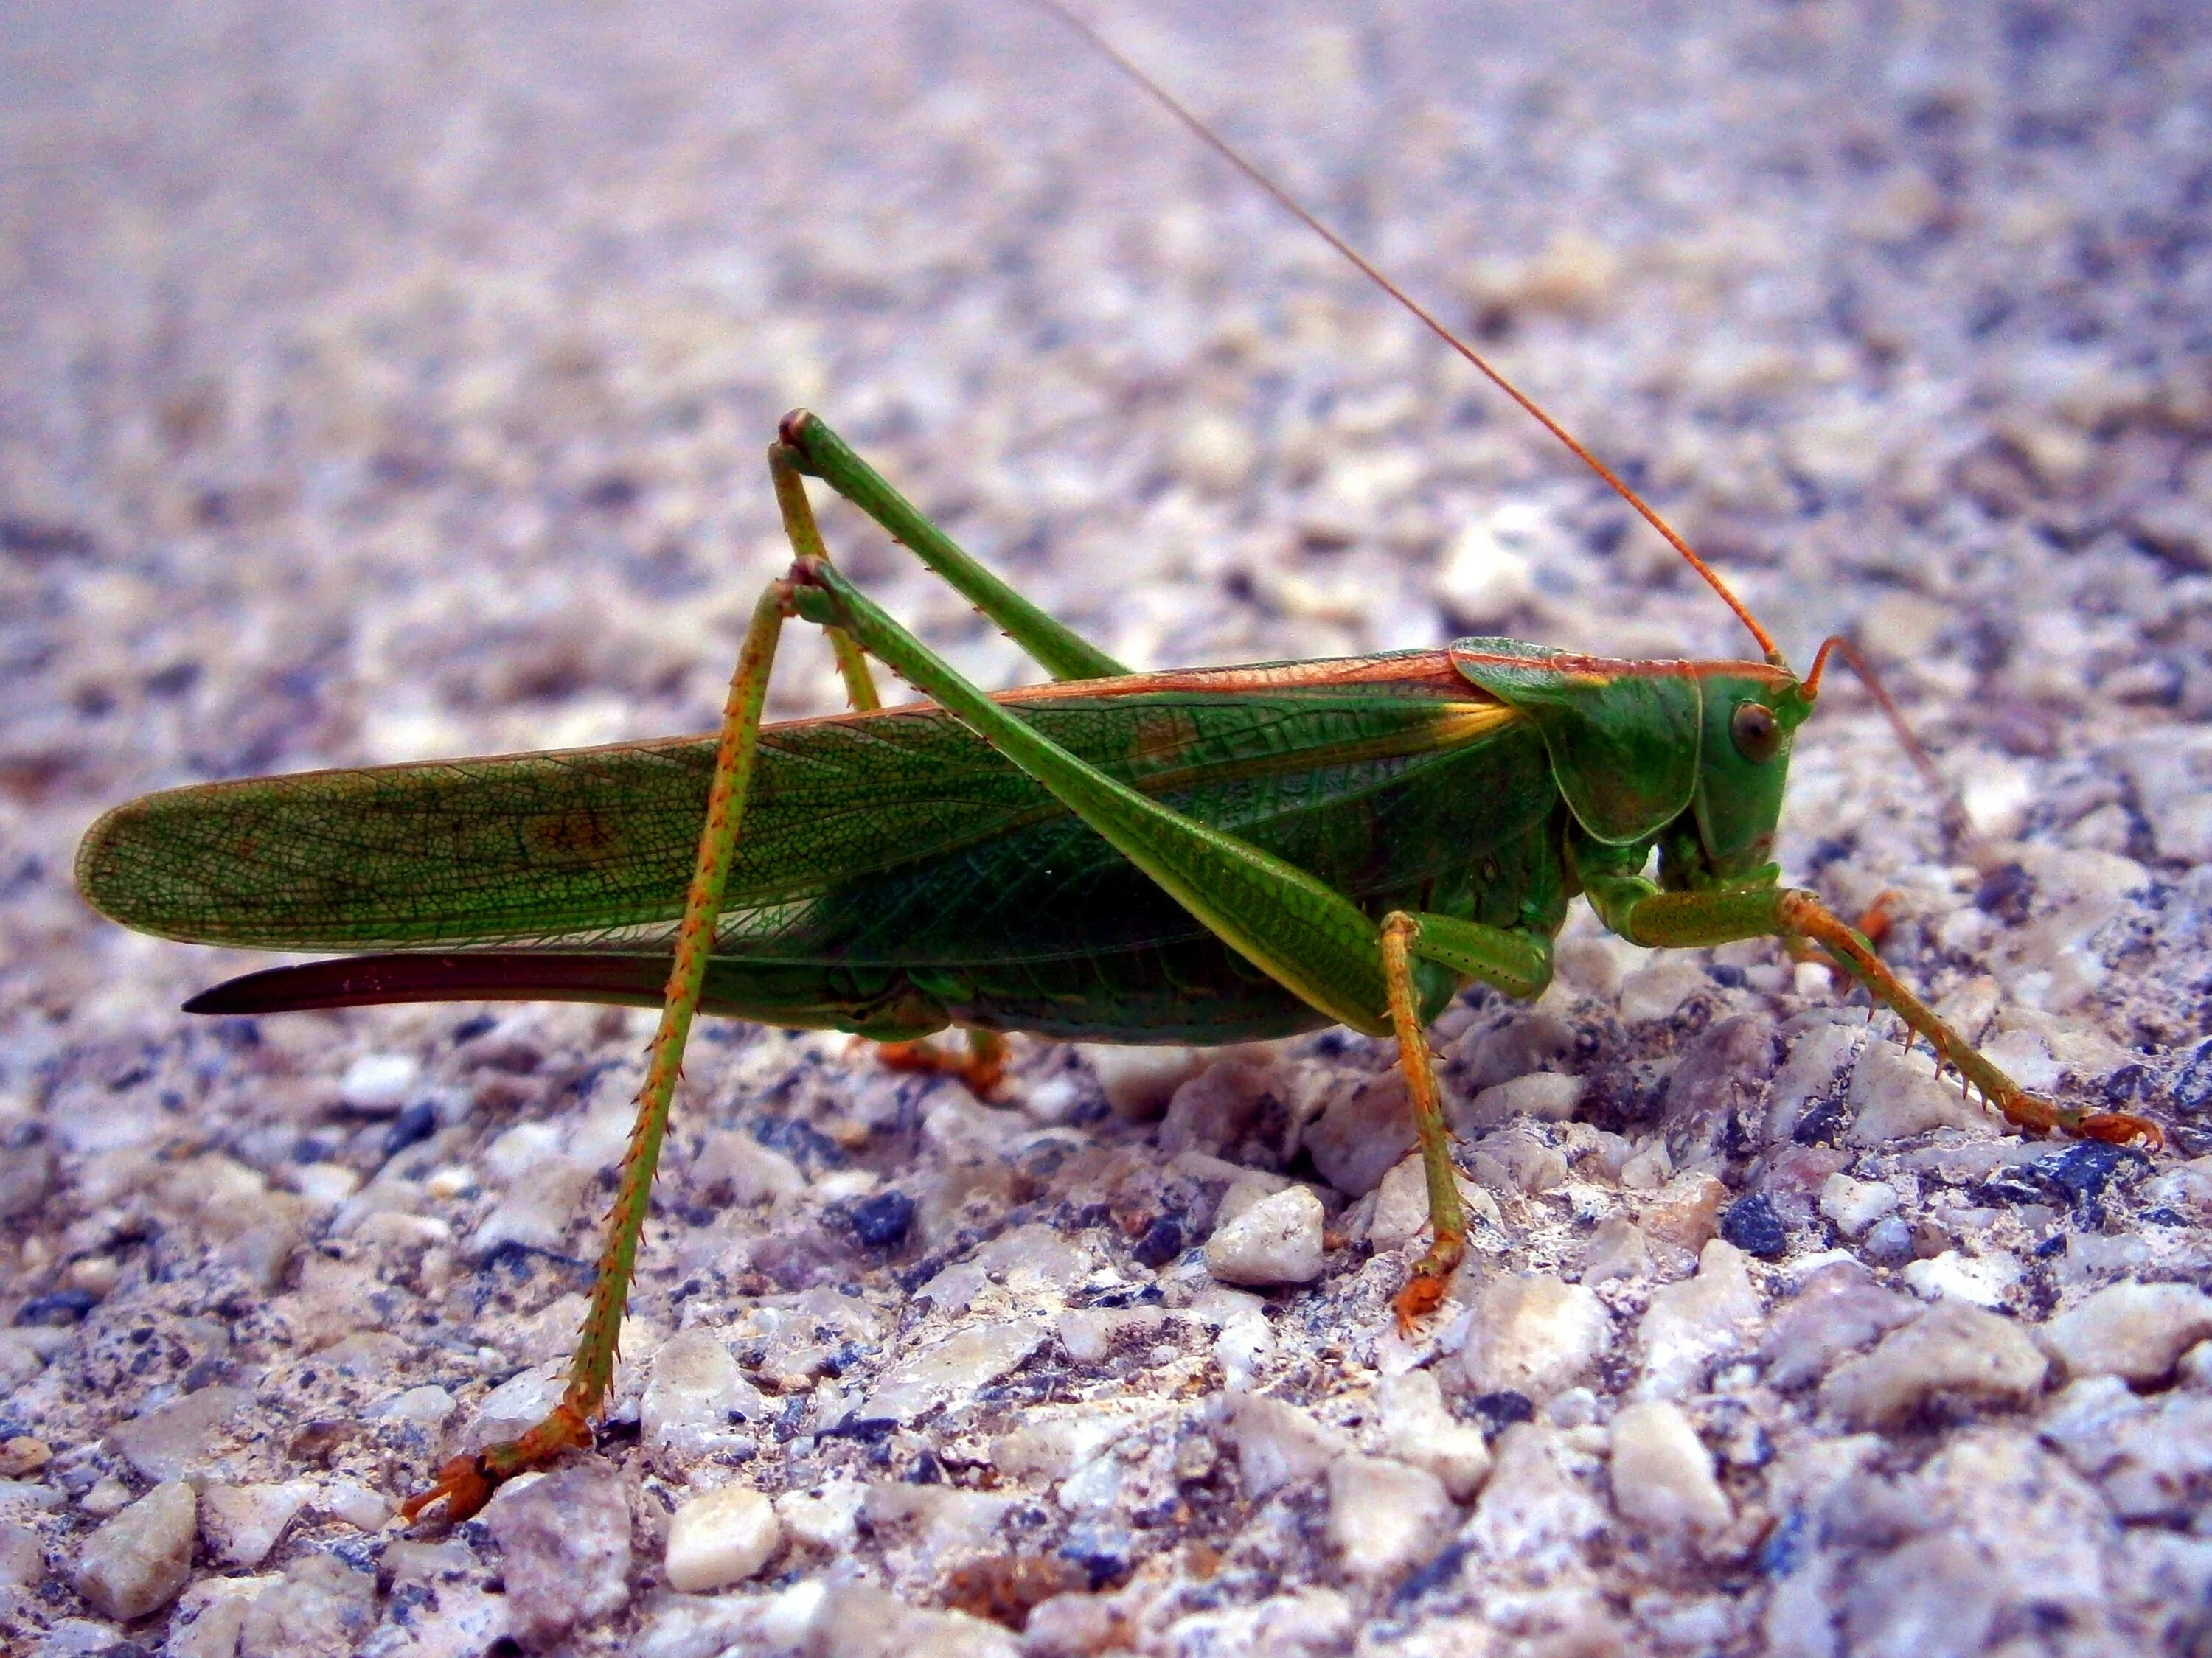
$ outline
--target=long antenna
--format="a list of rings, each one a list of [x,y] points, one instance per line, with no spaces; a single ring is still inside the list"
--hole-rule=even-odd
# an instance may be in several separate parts
[[[1717,594],[1751,633],[1771,665],[1787,666],[1776,642],[1710,566],[1634,489],[1474,349],[1153,78],[1060,0],[1030,0],[1038,8],[1055,16],[1188,128],[1199,139],[1313,232],[1495,386],[1606,483],[1677,551]]]

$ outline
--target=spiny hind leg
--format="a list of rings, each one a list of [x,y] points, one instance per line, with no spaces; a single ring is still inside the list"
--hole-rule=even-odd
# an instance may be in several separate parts
[[[446,1463],[429,1488],[409,1497],[402,1512],[410,1521],[440,1503],[448,1521],[464,1520],[481,1508],[501,1481],[591,1443],[590,1424],[603,1403],[616,1364],[617,1338],[688,1033],[698,1007],[755,762],[768,682],[781,626],[793,613],[793,586],[787,578],[770,584],[757,604],[730,686],[698,850],[653,1043],[590,1302],[562,1400],[548,1416],[519,1438]]]
[[[1418,956],[1523,998],[1540,993],[1550,980],[1551,949],[1549,938],[1437,915],[1392,912],[1381,928],[1382,958],[1392,1020],[1424,1165],[1431,1230],[1431,1245],[1417,1263],[1394,1303],[1400,1329],[1406,1333],[1442,1303],[1451,1275],[1465,1254],[1466,1224],[1430,1051],[1421,1021],[1412,962]]]

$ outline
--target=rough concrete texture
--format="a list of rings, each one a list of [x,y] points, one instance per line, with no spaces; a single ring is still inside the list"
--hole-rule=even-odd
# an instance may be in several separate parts
[[[1556,987],[1533,1007],[1470,994],[1438,1029],[1474,1236],[1442,1315],[1401,1339],[1389,1304],[1420,1244],[1385,1049],[1335,1032],[1230,1059],[1136,1065],[1026,1042],[997,1105],[816,1036],[712,1025],[696,1041],[602,1449],[448,1535],[404,1532],[392,1509],[441,1456],[543,1411],[578,1321],[647,1016],[565,1007],[434,1008],[208,1022],[177,1003],[250,959],[127,936],[77,903],[70,853],[97,811],[150,788],[254,773],[611,741],[708,726],[751,598],[782,560],[760,452],[787,406],[817,406],[955,533],[1124,660],[1182,665],[1346,653],[1493,630],[1625,655],[1739,653],[1742,635],[1654,537],[1510,408],[1043,18],[1020,5],[15,6],[0,58],[0,1644],[23,1652],[645,1652],[1664,1654],[2200,1654],[2212,1637],[2212,1351],[2201,1343],[2212,1255],[2212,39],[2188,5],[1448,6],[1103,9],[1105,25],[1647,489],[1805,661],[1821,634],[1856,629],[1962,793],[1971,834],[1955,836],[1865,695],[1840,677],[1800,743],[1780,860],[1848,913],[1893,890],[1887,958],[2030,1084],[2165,1118],[2161,1154],[2017,1139],[1936,1084],[1826,975],[1756,943],[1654,957],[1571,923]],[[1024,673],[1010,646],[841,509],[829,533],[851,573],[987,683]],[[783,1549],[712,1594],[671,1587],[671,1515],[736,1485],[770,1498]],[[1297,1183],[1323,1211],[1318,1275],[1232,1288],[1206,1270],[1212,1225]],[[195,1491],[198,1536],[181,1594],[84,1594],[102,1522]],[[773,693],[780,716],[837,706],[827,653],[795,640]],[[1534,1284],[1575,1317],[1566,1337],[1526,1315]]]

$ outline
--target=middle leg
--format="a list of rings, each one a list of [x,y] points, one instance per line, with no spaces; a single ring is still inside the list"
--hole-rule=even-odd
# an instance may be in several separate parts
[[[1550,981],[1552,957],[1550,939],[1446,916],[1397,911],[1385,917],[1381,931],[1382,963],[1389,990],[1391,1016],[1423,1161],[1432,1240],[1396,1298],[1395,1309],[1402,1333],[1440,1305],[1451,1275],[1464,1255],[1466,1224],[1430,1050],[1420,1017],[1413,963],[1419,957],[1523,998],[1539,993]]]

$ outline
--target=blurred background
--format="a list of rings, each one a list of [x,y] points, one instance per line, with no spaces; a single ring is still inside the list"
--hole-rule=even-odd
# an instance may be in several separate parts
[[[183,995],[253,961],[131,937],[86,913],[69,879],[75,841],[98,811],[149,789],[265,772],[619,741],[711,726],[753,598],[785,562],[762,454],[787,408],[815,408],[960,540],[1121,659],[1142,666],[1327,656],[1499,632],[1626,656],[1746,653],[1727,612],[1595,478],[1051,20],[1023,3],[16,3],[0,25],[0,1300],[52,1303],[9,1340],[46,1432],[89,1487],[112,1420],[219,1374],[262,1388],[240,1456],[257,1479],[292,1479],[300,1423],[356,1418],[404,1382],[480,1390],[566,1345],[568,1312],[526,1338],[483,1315],[493,1279],[443,1242],[425,1256],[411,1335],[354,1376],[314,1351],[407,1287],[345,1240],[290,1254],[367,1180],[428,1210],[408,1239],[475,1237],[501,1184],[545,1188],[543,1238],[579,1252],[645,1020],[582,1010],[401,1010],[217,1024],[178,1015]],[[1705,548],[1803,666],[1822,634],[1855,629],[1938,751],[1998,867],[1969,864],[1869,701],[1840,679],[1800,741],[1782,859],[1842,908],[1896,888],[1899,970],[1990,1020],[2002,996],[2023,1076],[2170,1108],[2185,1150],[2212,1151],[2206,993],[2212,886],[2212,34],[2194,3],[1279,3],[1115,0],[1087,9],[1112,38],[1473,340]],[[824,514],[834,553],[886,604],[988,685],[1031,676],[1009,645],[842,507]],[[729,1114],[789,1086],[823,1121],[903,1084],[809,1044],[718,1026],[698,1072]],[[2118,1584],[2139,1552],[2102,1517],[2094,1548],[1993,1487],[1972,1506],[2042,1631],[2045,1573],[2015,1533]],[[657,1219],[651,1295],[754,1227],[757,1215],[690,1204]],[[1588,1068],[1672,1063],[1671,1025],[1578,1011]],[[346,1451],[346,1479],[397,1491],[429,1460],[434,1422]],[[784,716],[839,706],[826,651],[794,634],[772,696]],[[1765,1017],[1785,970],[1747,944],[1698,993]],[[273,1206],[253,1291],[199,1239]],[[902,1180],[937,1179],[954,1152],[886,1139]],[[316,1523],[349,1542],[389,1511],[380,1497]],[[142,1317],[173,1335],[150,1372],[123,1333]],[[1369,1341],[1384,1315],[1349,1303],[1329,1341]],[[1388,1058],[1316,1043],[1298,1063],[1352,1068]],[[1086,1130],[1152,1169],[1140,1127]],[[842,1238],[814,1196],[800,1238]]]

